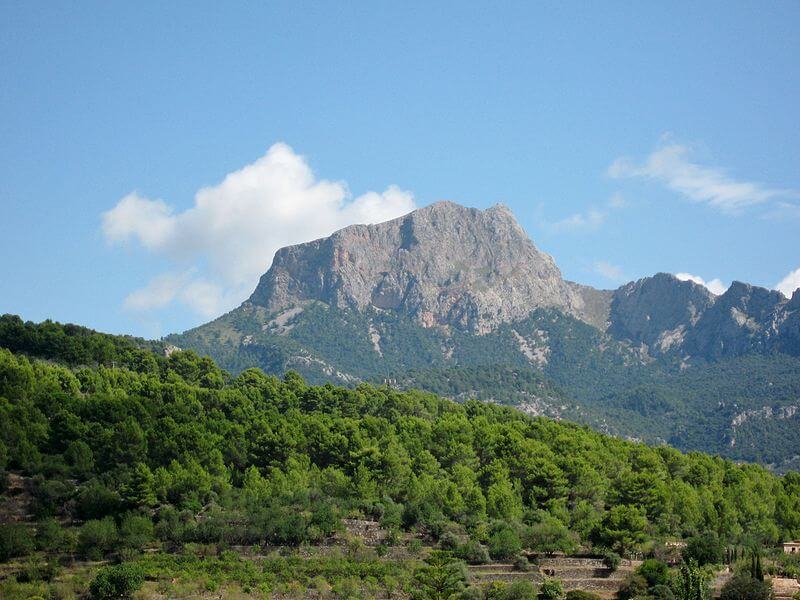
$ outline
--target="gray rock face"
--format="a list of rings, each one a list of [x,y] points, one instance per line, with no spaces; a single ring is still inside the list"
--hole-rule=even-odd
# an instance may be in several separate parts
[[[609,333],[618,338],[646,345],[651,355],[672,353],[712,360],[756,352],[760,353],[778,351],[800,355],[800,293],[796,292],[790,302],[779,292],[735,281],[724,294],[717,298],[704,287],[689,281],[681,281],[671,275],[663,273],[624,285],[615,292],[611,306]]]
[[[646,344],[654,354],[662,353],[684,337],[686,329],[695,325],[707,308],[713,305],[715,298],[705,287],[689,281],[681,281],[672,275],[660,272],[654,276],[624,285],[614,293],[611,305],[609,332],[617,338],[627,339],[639,344]]]
[[[362,311],[369,308],[407,314],[426,327],[445,325],[477,333],[488,332],[502,322],[523,318],[538,307],[554,307],[590,322],[597,311],[598,299],[589,307],[578,287],[565,282],[551,257],[537,249],[506,207],[498,205],[483,211],[447,202],[440,202],[415,211],[403,217],[375,225],[354,225],[341,230],[326,238],[278,250],[270,269],[262,278],[250,301],[271,313],[304,301],[315,300],[334,306]]]

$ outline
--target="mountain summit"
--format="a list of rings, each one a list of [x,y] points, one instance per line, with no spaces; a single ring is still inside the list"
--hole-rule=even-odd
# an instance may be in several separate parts
[[[482,211],[442,201],[385,223],[348,226],[329,237],[281,249],[249,299],[233,311],[203,326],[169,338],[170,343],[212,356],[221,366],[235,373],[254,366],[278,375],[292,369],[313,382],[355,383],[388,381],[401,388],[420,388],[458,399],[472,398],[512,404],[528,412],[581,421],[605,431],[685,448],[719,452],[733,458],[786,464],[794,459],[800,417],[800,290],[789,301],[780,293],[738,282],[718,297],[700,285],[662,272],[605,292],[564,280],[553,259],[535,246],[506,207],[499,205]]]
[[[327,238],[281,249],[276,254],[271,268],[262,278],[249,302],[272,313],[309,301],[318,301],[341,309],[391,311],[407,315],[424,327],[449,326],[477,333],[486,333],[501,323],[523,318],[537,308],[553,307],[580,318],[589,319],[584,300],[577,287],[564,281],[552,257],[536,248],[507,207],[497,205],[483,211],[449,202],[438,202],[386,223],[348,226]]]

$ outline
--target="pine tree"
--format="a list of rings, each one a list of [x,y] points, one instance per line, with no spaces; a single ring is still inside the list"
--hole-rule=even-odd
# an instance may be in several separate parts
[[[415,575],[416,582],[418,586],[412,596],[416,600],[449,600],[455,598],[464,588],[466,580],[466,575],[463,563],[453,558],[450,552],[435,550],[425,560],[426,566],[422,567]]]
[[[149,508],[155,505],[157,501],[154,491],[154,478],[152,473],[148,466],[143,463],[136,463],[131,474],[130,481],[122,489],[122,495],[124,500],[129,506],[139,508]]]

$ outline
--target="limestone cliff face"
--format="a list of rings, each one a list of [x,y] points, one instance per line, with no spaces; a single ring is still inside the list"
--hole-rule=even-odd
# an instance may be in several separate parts
[[[715,296],[704,287],[689,281],[681,281],[671,275],[662,273],[624,285],[614,293],[611,307],[609,332],[618,338],[646,345],[651,355],[672,353],[711,360],[751,353],[785,352],[791,354],[800,354],[800,292],[795,292],[792,300],[788,300],[779,292],[735,281],[723,295]]]
[[[369,308],[404,313],[426,327],[445,325],[477,333],[489,332],[500,323],[524,317],[538,307],[554,307],[589,321],[602,307],[588,306],[578,287],[565,282],[552,258],[536,248],[507,208],[500,205],[482,211],[447,202],[439,202],[388,222],[372,225],[354,225],[341,230],[326,238],[282,249],[276,253],[272,267],[262,278],[249,301],[271,313],[307,300],[318,300],[334,306],[362,311]]]
[[[707,308],[714,304],[715,298],[705,287],[689,281],[681,281],[672,275],[660,272],[654,276],[629,283],[621,287],[614,293],[611,305],[609,332],[617,338],[625,339],[648,346],[652,353],[659,354],[668,351],[671,347],[682,345],[687,330],[695,325]]]

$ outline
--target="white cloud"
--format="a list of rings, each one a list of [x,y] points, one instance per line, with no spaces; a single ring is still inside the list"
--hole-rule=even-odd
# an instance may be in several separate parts
[[[124,309],[136,312],[144,312],[162,308],[172,303],[189,280],[190,273],[175,273],[167,272],[153,278],[143,287],[128,294],[124,301]]]
[[[787,297],[791,297],[795,290],[800,289],[800,268],[798,268],[788,274],[779,282],[775,285],[775,289],[781,292]]]
[[[594,271],[606,279],[617,283],[624,282],[626,278],[621,267],[618,266],[605,261],[597,261],[593,267]]]
[[[605,222],[607,215],[605,211],[590,208],[587,212],[575,213],[564,219],[550,224],[549,228],[555,232],[565,231],[586,230],[594,230],[598,228]]]
[[[674,274],[676,278],[682,281],[691,281],[705,287],[711,292],[716,295],[722,295],[728,288],[718,277],[707,281],[700,277],[689,273],[682,272]]]
[[[668,187],[695,202],[705,203],[726,213],[736,213],[749,206],[760,204],[782,197],[796,197],[798,192],[790,190],[772,189],[755,182],[739,181],[732,178],[722,169],[700,165],[690,159],[691,147],[667,140],[639,164],[628,158],[620,158],[614,161],[608,169],[608,174],[613,178],[648,178],[662,182]]]
[[[561,220],[552,223],[544,222],[545,227],[554,233],[582,231],[591,231],[599,229],[606,221],[611,212],[623,208],[626,204],[624,198],[618,193],[612,196],[605,204],[600,207],[592,207],[584,211],[575,213]]]
[[[196,193],[193,206],[179,213],[162,200],[146,198],[135,192],[126,196],[102,216],[102,231],[109,243],[122,244],[136,242],[152,253],[166,258],[178,268],[153,278],[144,288],[132,292],[125,301],[125,307],[138,312],[162,308],[177,300],[204,317],[213,316],[240,303],[254,288],[260,275],[267,270],[277,249],[325,236],[349,224],[381,222],[407,213],[416,208],[412,194],[392,185],[382,192],[368,192],[352,200],[345,183],[317,179],[305,159],[283,143],[277,143],[255,162],[227,175],[219,184],[201,189]]]

